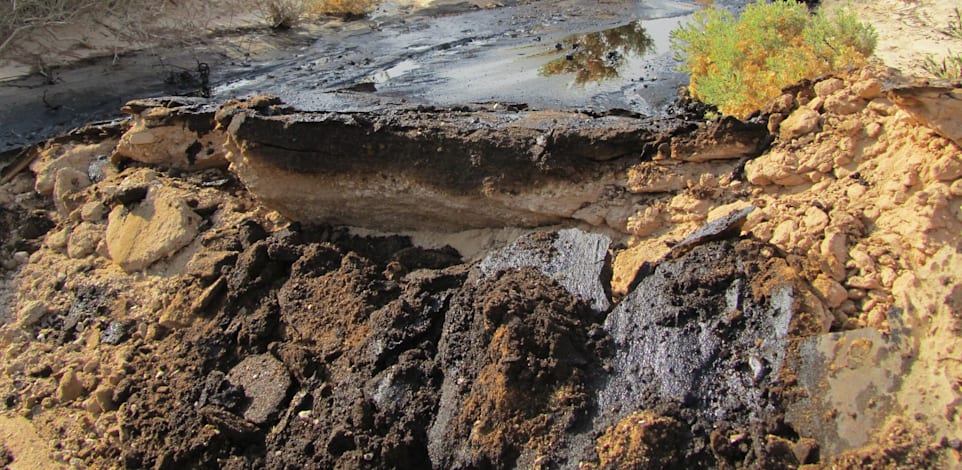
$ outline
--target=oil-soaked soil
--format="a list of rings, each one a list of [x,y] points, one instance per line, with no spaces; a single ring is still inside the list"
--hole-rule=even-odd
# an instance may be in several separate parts
[[[102,463],[121,460],[127,468],[219,467],[224,468],[407,468],[428,464],[440,468],[498,468],[598,461],[592,441],[621,415],[608,412],[611,380],[654,391],[632,393],[643,401],[620,400],[617,410],[654,409],[673,424],[645,455],[652,466],[676,463],[795,464],[795,456],[771,447],[772,434],[789,443],[795,436],[781,425],[777,393],[771,388],[781,364],[760,351],[761,366],[749,366],[758,339],[771,333],[753,323],[769,316],[764,308],[742,303],[775,301],[775,293],[732,302],[728,287],[765,283],[768,269],[755,264],[757,243],[715,242],[680,258],[718,276],[678,278],[654,289],[669,294],[664,301],[688,303],[687,311],[722,319],[709,328],[728,347],[702,353],[721,362],[693,363],[685,352],[667,354],[693,366],[699,381],[680,384],[690,394],[702,390],[722,393],[714,398],[683,398],[672,387],[658,389],[657,381],[614,359],[622,333],[604,324],[604,314],[535,268],[511,269],[486,275],[464,263],[452,249],[419,249],[402,237],[361,238],[330,227],[291,227],[269,234],[252,220],[234,231],[222,233],[206,248],[237,253],[235,265],[221,268],[222,293],[199,313],[207,318],[188,329],[156,328],[147,335],[108,341],[109,327],[101,333],[101,342],[126,344],[132,355],[123,367],[131,373],[114,385],[104,402],[127,409],[119,430],[124,445],[98,447],[91,453]],[[667,327],[675,337],[663,345],[716,344],[684,323],[697,319],[625,300],[607,322],[617,321],[619,311]],[[93,287],[80,308],[90,312],[105,308],[113,294]],[[681,363],[652,370],[664,380],[693,380]],[[65,344],[97,323],[79,322],[51,345]],[[735,400],[726,413],[714,408],[714,400]],[[690,292],[706,292],[701,304],[692,306]],[[193,291],[212,281],[198,278],[185,288]],[[550,244],[555,236],[547,234],[533,238]],[[745,411],[744,406],[760,407],[759,417]],[[765,351],[777,351],[785,345],[767,343]],[[740,391],[723,391],[725,382]],[[791,298],[777,300],[790,309]],[[743,329],[753,336],[737,340]],[[671,317],[662,323],[654,312]]]

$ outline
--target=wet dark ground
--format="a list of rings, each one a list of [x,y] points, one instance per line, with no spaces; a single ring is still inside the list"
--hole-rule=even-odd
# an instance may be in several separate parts
[[[507,2],[500,8],[480,9],[469,3],[440,2],[416,13],[385,2],[371,17],[354,21],[335,20],[294,32],[271,34],[265,31],[249,31],[199,42],[196,47],[159,48],[95,60],[0,85],[0,152],[18,148],[92,121],[120,117],[119,108],[130,99],[154,96],[210,93],[213,100],[256,94],[275,94],[302,110],[377,110],[404,103],[445,105],[476,102],[513,102],[543,109],[624,109],[643,114],[660,114],[676,98],[685,78],[679,73],[668,49],[668,32],[704,4],[696,2],[652,1],[589,2],[572,0],[556,2]],[[253,53],[240,47],[253,35],[266,47]],[[742,1],[725,2],[736,8]]]

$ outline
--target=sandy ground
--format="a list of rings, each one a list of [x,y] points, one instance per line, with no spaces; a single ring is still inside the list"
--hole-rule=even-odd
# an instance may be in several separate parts
[[[117,62],[125,52],[165,46],[172,48],[198,43],[220,32],[260,27],[264,24],[260,12],[250,7],[251,0],[227,0],[215,3],[192,0],[179,2],[133,2],[112,12],[97,12],[82,16],[70,24],[45,26],[22,33],[0,55],[0,81],[12,80],[36,73],[45,73],[51,67],[66,65],[97,57],[113,56]]]
[[[954,12],[956,8],[962,8],[962,3],[945,0],[882,0],[869,2],[853,0],[826,0],[822,2],[823,7],[832,10],[843,8],[856,12],[859,18],[872,24],[879,34],[879,41],[875,54],[886,65],[898,69],[905,75],[924,77],[932,77],[922,66],[926,57],[931,56],[938,62],[947,55],[962,53],[962,39],[953,37],[946,33],[950,21],[959,21]]]

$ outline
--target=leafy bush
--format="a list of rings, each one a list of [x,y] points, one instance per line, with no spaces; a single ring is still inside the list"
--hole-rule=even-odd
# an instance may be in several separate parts
[[[713,7],[694,15],[693,22],[683,26],[672,33],[672,46],[678,59],[683,61],[682,69],[691,75],[689,90],[694,98],[716,106],[724,113],[744,118],[780,94],[782,88],[804,78],[812,78],[848,66],[862,65],[875,49],[877,35],[872,27],[859,22],[853,14],[843,12],[830,16],[821,11],[812,16],[805,5],[791,1],[777,0],[769,4],[762,0],[748,5],[742,15],[737,19],[728,11]]]

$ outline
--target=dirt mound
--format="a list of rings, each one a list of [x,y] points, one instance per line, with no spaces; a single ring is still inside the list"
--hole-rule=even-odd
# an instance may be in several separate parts
[[[931,86],[885,89],[886,74],[867,73],[794,86],[752,123],[694,123],[606,160],[584,159],[593,142],[638,122],[589,116],[594,126],[612,122],[617,131],[569,129],[586,147],[548,162],[577,162],[563,171],[605,167],[570,182],[555,174],[552,185],[608,177],[605,201],[624,205],[620,216],[579,219],[636,234],[628,240],[572,229],[531,233],[479,260],[466,260],[450,246],[421,247],[398,235],[360,236],[343,227],[293,222],[257,202],[234,172],[187,158],[201,147],[215,155],[236,129],[214,129],[212,108],[181,113],[144,106],[125,136],[51,143],[38,150],[32,171],[0,187],[0,221],[6,228],[1,345],[0,393],[5,409],[0,431],[16,423],[54,445],[50,459],[76,467],[397,468],[696,466],[789,468],[804,464],[937,466],[959,463],[956,416],[960,259],[962,158],[946,127],[933,125],[948,111]],[[530,176],[548,174],[524,156],[538,140],[529,124],[544,121],[544,113],[512,110],[504,114],[512,138],[500,141]],[[150,146],[169,137],[180,139],[165,165],[131,161],[131,141]],[[346,124],[340,114],[291,124],[371,127],[372,123]],[[407,123],[442,115],[472,126],[462,110],[431,110]],[[3,438],[14,463],[29,457],[21,440]],[[383,142],[425,143],[397,126]],[[261,109],[246,114],[252,133],[269,118]],[[489,196],[483,184],[460,190],[478,202]],[[554,188],[524,200],[551,206]],[[455,131],[433,123],[433,135],[457,140]],[[232,150],[258,148],[254,138]],[[396,163],[378,170],[409,171]],[[203,139],[223,131],[221,143]]]

